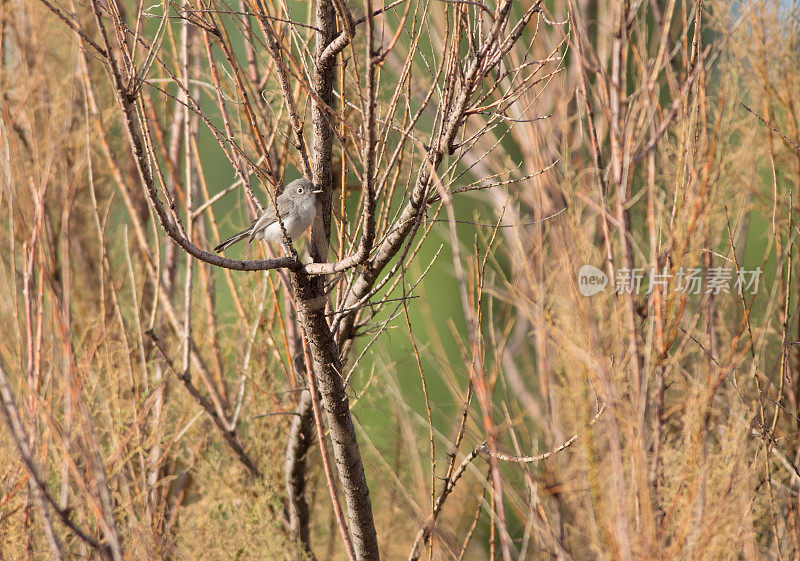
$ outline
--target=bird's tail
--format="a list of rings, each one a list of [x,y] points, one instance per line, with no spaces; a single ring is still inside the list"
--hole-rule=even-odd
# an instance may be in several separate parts
[[[227,248],[243,239],[247,238],[251,233],[251,227],[238,233],[222,242],[214,248],[214,252],[220,253]]]

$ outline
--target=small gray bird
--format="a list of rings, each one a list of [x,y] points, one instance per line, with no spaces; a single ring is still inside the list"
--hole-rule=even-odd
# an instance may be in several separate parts
[[[248,238],[249,243],[255,239],[273,242],[281,242],[283,238],[281,228],[275,213],[275,206],[277,206],[278,212],[287,234],[292,241],[296,240],[310,227],[314,220],[316,210],[315,203],[316,194],[321,193],[321,190],[315,190],[312,182],[302,177],[291,182],[277,198],[276,205],[270,204],[259,217],[255,219],[249,227],[224,241],[214,248],[214,252],[220,252],[242,239]]]

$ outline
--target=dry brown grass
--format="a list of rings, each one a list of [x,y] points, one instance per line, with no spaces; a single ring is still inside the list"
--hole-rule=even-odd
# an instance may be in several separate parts
[[[704,3],[699,24],[693,3],[640,4],[629,14],[622,3],[573,2],[545,15],[508,55],[508,69],[536,65],[492,91],[489,77],[479,84],[484,110],[471,115],[430,185],[428,221],[422,221],[399,271],[372,299],[395,299],[349,313],[363,270],[351,267],[332,281],[328,311],[351,384],[351,396],[383,558],[455,559],[800,559],[800,396],[797,233],[800,178],[800,108],[797,5]],[[122,129],[119,110],[102,67],[46,6],[2,2],[0,89],[0,248],[0,364],[12,390],[0,430],[0,559],[74,558],[167,559],[272,559],[308,556],[286,520],[285,444],[305,379],[304,351],[285,271],[240,274],[195,261],[164,236],[144,193]],[[258,39],[252,67],[234,14],[217,14],[233,37],[244,87],[219,55],[214,76],[200,30],[179,22],[167,27],[149,82],[137,102],[147,111],[157,188],[176,197],[175,215],[197,208],[216,193],[203,120],[160,91],[171,69],[191,60],[191,95],[208,100],[214,125],[239,143],[241,153],[227,148],[231,170],[268,155],[255,188],[304,167],[276,66]],[[674,291],[676,279],[655,294],[581,296],[576,285],[577,270],[587,263],[614,275],[624,268],[760,267],[765,271],[758,294],[684,297]],[[376,248],[391,230],[414,185],[440,109],[432,103],[408,140],[391,131],[377,140]],[[377,75],[377,122],[406,126],[435,74],[434,56],[402,34]],[[336,165],[366,173],[361,126],[370,119],[363,63],[364,34],[359,32],[349,53],[342,116],[335,146]],[[358,254],[369,212],[367,184],[337,170],[333,181],[351,192],[333,191],[332,258]],[[309,453],[310,546],[317,559],[346,559],[316,445]],[[482,10],[475,3],[410,3],[414,29],[456,62],[460,44],[452,39],[456,8],[466,35]],[[289,30],[276,21],[288,58],[290,97],[308,130],[310,94],[297,80],[310,68],[309,29]],[[206,248],[229,227],[217,205],[198,215],[189,237]],[[415,253],[419,244],[435,245],[429,227],[452,247],[437,259],[449,262],[413,288],[429,264]],[[427,297],[437,282],[451,286],[461,304],[454,311]],[[18,409],[34,464],[25,466],[9,412]],[[249,124],[243,91],[255,108],[262,140]],[[394,88],[407,55],[417,73]],[[182,55],[180,30],[191,28],[195,39]],[[47,505],[31,476],[37,474],[56,505]],[[401,4],[382,40],[388,44],[404,8]],[[478,204],[477,225],[457,223]],[[147,20],[146,40],[158,37],[156,18]],[[89,3],[69,8],[91,23]],[[675,10],[664,36],[660,13]],[[382,175],[396,145],[403,155]],[[85,22],[88,36],[97,40],[96,25]],[[454,193],[475,181],[481,190]],[[190,372],[194,396],[180,375]],[[292,17],[306,22],[305,4]],[[135,4],[122,17],[135,22]]]

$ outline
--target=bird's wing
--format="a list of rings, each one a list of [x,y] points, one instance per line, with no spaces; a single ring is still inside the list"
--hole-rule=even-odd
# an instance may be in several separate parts
[[[276,221],[275,209],[271,202],[270,202],[261,215],[255,220],[253,225],[250,230],[250,236],[248,241],[251,242],[254,238],[255,234],[264,230],[270,225]]]

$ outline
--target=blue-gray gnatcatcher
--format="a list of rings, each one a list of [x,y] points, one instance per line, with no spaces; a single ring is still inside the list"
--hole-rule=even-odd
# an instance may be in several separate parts
[[[312,182],[302,177],[290,183],[276,200],[276,205],[270,204],[259,217],[255,219],[249,227],[224,241],[214,248],[214,252],[220,252],[237,242],[248,237],[249,243],[255,239],[273,242],[282,242],[283,236],[280,225],[275,213],[275,206],[288,236],[292,241],[296,240],[310,227],[314,220],[316,210],[315,203],[316,194],[321,193],[321,190],[315,190]]]

